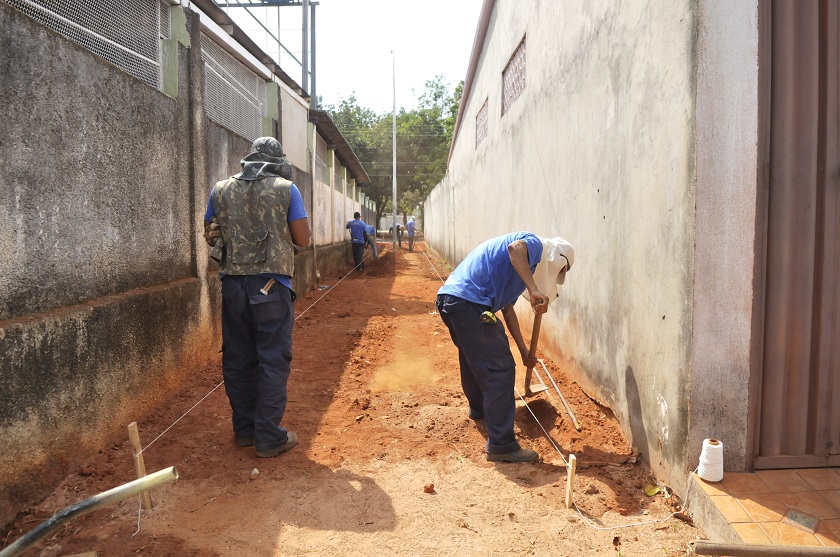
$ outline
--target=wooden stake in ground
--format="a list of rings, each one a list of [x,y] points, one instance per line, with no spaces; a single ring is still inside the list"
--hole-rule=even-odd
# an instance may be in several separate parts
[[[567,508],[571,508],[573,503],[573,491],[576,468],[576,456],[570,453],[567,468],[567,480],[565,504]]]
[[[134,463],[138,478],[142,478],[146,476],[145,468],[139,436],[138,430],[136,422],[132,422],[128,426],[129,437],[132,447]],[[144,491],[140,493],[141,503],[141,509],[148,510],[152,508],[152,503],[149,491]]]

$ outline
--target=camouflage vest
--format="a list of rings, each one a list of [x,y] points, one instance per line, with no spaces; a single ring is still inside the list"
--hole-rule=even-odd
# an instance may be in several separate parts
[[[219,263],[220,271],[225,274],[236,275],[257,275],[267,273],[294,276],[294,249],[287,221],[287,213],[289,208],[292,182],[278,177],[267,177],[261,179],[245,181],[231,178],[217,183],[213,192],[212,203],[222,233],[223,247]]]

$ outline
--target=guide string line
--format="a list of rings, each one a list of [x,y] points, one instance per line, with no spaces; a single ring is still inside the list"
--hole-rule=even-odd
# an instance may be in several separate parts
[[[142,449],[139,454],[143,453],[180,421],[205,400],[225,382],[221,381],[203,397]],[[350,275],[371,256],[366,256],[361,263],[355,266],[334,285],[328,288],[323,294],[301,313],[295,317],[295,321],[317,304],[339,284]],[[140,526],[142,502],[138,494],[138,502],[139,506],[138,511],[137,529],[131,537],[133,538],[140,530]]]

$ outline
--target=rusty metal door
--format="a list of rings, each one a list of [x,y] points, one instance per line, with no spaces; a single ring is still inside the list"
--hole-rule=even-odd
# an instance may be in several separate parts
[[[764,218],[764,308],[763,337],[754,468],[778,468],[840,466],[840,225],[840,144],[838,70],[840,59],[840,0],[771,0],[762,6],[760,12],[764,48],[759,59],[765,80],[762,129],[766,162],[760,173],[766,212]]]

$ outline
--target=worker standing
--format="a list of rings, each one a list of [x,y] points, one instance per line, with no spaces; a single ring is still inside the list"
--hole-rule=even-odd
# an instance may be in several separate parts
[[[485,448],[487,460],[505,462],[534,462],[540,457],[535,451],[521,448],[514,434],[515,399],[514,395],[515,365],[503,324],[496,318],[496,312],[501,311],[508,329],[518,348],[524,365],[532,368],[537,362],[529,356],[513,306],[519,296],[527,291],[532,309],[539,314],[546,312],[551,297],[556,295],[557,284],[562,284],[574,260],[574,253],[570,244],[561,238],[541,238],[529,232],[516,232],[488,240],[474,249],[456,268],[438,292],[436,305],[454,343],[458,347],[462,388],[469,404],[469,418],[476,420],[485,419],[488,437]],[[549,278],[538,285],[533,276],[540,264],[540,275]]]
[[[287,403],[287,385],[292,357],[292,339],[295,294],[292,289],[295,246],[308,246],[311,235],[303,200],[297,187],[291,180],[291,166],[287,163],[280,143],[273,137],[261,137],[253,142],[250,153],[241,160],[242,172],[217,183],[212,190],[205,215],[205,239],[212,247],[211,256],[218,261],[222,279],[223,377],[232,412],[232,422],[236,443],[242,447],[254,446],[258,457],[274,457],[291,449],[298,444],[298,436],[280,425]]]
[[[346,225],[346,229],[350,230],[352,253],[356,271],[362,271],[364,267],[365,230],[366,224],[360,219],[361,214],[358,212],[354,212],[354,220],[349,221]]]
[[[408,238],[409,252],[413,252],[414,241],[415,239],[415,227],[414,216],[409,217],[406,227]]]

